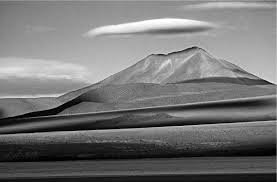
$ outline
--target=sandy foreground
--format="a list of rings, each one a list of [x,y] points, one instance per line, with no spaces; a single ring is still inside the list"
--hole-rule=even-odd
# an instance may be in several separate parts
[[[258,121],[254,122],[247,122],[233,123],[178,126],[122,129],[91,130],[83,131],[67,131],[38,133],[12,134],[0,135],[0,161],[31,160],[46,160],[69,159],[81,159],[122,158],[168,157],[187,156],[215,156],[220,155],[224,156],[237,155],[274,155],[276,150],[276,121]]]
[[[0,163],[0,180],[7,181],[34,181],[38,180],[43,181],[120,181],[206,181],[276,181],[276,168],[275,164],[276,158],[275,156],[252,156],[240,157],[201,157],[179,158],[166,158],[144,159],[102,160],[91,160],[39,162],[4,162]]]

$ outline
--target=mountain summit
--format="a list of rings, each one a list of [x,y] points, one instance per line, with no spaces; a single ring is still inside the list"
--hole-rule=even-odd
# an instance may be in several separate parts
[[[237,66],[231,63],[224,60],[218,59],[212,56],[203,49],[198,47],[193,47],[180,51],[167,54],[152,54],[135,64],[122,71],[111,76],[99,83],[106,85],[113,84],[142,83],[153,83],[162,84],[183,82],[188,80],[192,80],[212,78],[242,78],[254,80],[259,80],[261,79],[249,73]]]

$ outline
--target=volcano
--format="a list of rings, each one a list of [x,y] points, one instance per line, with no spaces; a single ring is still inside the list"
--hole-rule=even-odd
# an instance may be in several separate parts
[[[59,101],[65,102],[71,100],[72,98],[94,89],[107,85],[120,85],[136,83],[149,83],[163,85],[174,83],[186,83],[184,82],[197,83],[201,82],[212,83],[218,82],[225,83],[232,83],[244,85],[270,85],[272,84],[256,76],[229,62],[222,59],[218,59],[209,54],[208,52],[201,48],[195,46],[183,50],[166,54],[152,54],[141,60],[135,64],[95,84],[69,93],[59,97]]]
[[[237,78],[235,79],[243,78],[248,79],[259,80],[261,79],[245,71],[239,67],[231,63],[224,60],[217,59],[212,56],[203,49],[198,47],[193,47],[180,51],[167,54],[153,54],[145,58],[134,65],[102,81],[101,84],[107,85],[110,84],[116,84],[139,83],[149,83],[164,84],[182,82],[189,80],[202,79],[212,78],[216,77],[223,78]]]
[[[75,114],[88,114],[92,113],[122,111],[122,114],[117,114],[111,117],[101,117],[101,122],[85,124],[75,123],[67,124],[55,127],[50,125],[44,127],[40,126],[37,128],[29,125],[26,131],[55,130],[65,129],[70,130],[89,128],[93,129],[102,128],[140,127],[151,126],[187,124],[190,123],[201,123],[220,122],[217,118],[212,115],[215,111],[220,111],[225,120],[229,122],[236,121],[249,121],[254,119],[265,120],[269,120],[276,117],[276,113],[273,101],[265,102],[267,107],[249,108],[240,106],[232,109],[220,109],[216,107],[210,109],[202,104],[214,102],[222,102],[230,100],[235,100],[240,103],[243,100],[276,95],[276,86],[254,75],[231,63],[224,60],[215,58],[203,49],[198,47],[192,47],[187,49],[167,54],[154,54],[150,55],[133,65],[93,85],[71,92],[56,98],[41,98],[33,99],[29,98],[11,99],[0,99],[0,117],[7,121],[2,121],[3,125],[6,123],[16,123],[23,119],[31,117],[51,116],[55,117],[64,116]],[[169,111],[163,112],[152,112],[153,108],[158,107],[173,107],[177,105],[195,105],[199,105],[200,110],[190,112],[188,118],[184,112],[173,112]],[[129,110],[145,109],[146,108],[150,109],[152,113],[137,113]],[[245,114],[238,112],[245,109]],[[235,112],[238,117],[233,117]],[[24,127],[19,130],[25,131]],[[192,109],[197,106],[191,106]],[[141,121],[147,121],[142,124]],[[7,130],[2,128],[3,132]]]

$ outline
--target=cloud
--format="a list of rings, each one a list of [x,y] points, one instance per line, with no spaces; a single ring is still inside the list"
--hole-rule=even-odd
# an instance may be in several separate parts
[[[25,28],[26,32],[29,33],[44,33],[51,32],[56,30],[56,28],[48,26],[32,25],[26,25]]]
[[[28,95],[20,94],[18,95],[14,94],[16,95],[9,93],[10,94],[5,93],[1,93],[0,95],[0,99],[13,98],[31,98],[46,97],[58,97],[62,95],[63,95],[63,93],[57,94],[32,94]]]
[[[183,8],[186,10],[203,10],[220,9],[271,9],[276,8],[276,2],[248,2],[244,1],[240,2],[224,2],[220,1],[222,2],[206,2],[190,4],[184,6]]]
[[[89,77],[90,73],[85,67],[77,64],[67,63],[59,61],[48,60],[36,59],[31,59],[12,57],[7,57],[3,58],[0,58],[0,78],[7,78],[11,77],[39,79],[56,80],[71,80],[83,82],[90,82]]]
[[[86,86],[90,85],[90,84],[74,80],[58,79],[52,79],[52,80],[33,78],[29,78],[8,77],[10,78],[5,78],[1,79],[0,77],[0,98],[8,98],[15,97],[19,98],[26,97],[51,97],[60,95],[73,90],[79,89]]]
[[[108,35],[112,36],[117,35],[123,36],[130,35],[140,35],[144,34],[157,35],[167,35],[184,34],[188,34],[200,32],[204,32],[217,27],[217,25],[208,22],[186,19],[164,18],[162,19],[153,19],[136,22],[124,23],[125,24],[110,25],[98,27],[91,30],[84,34],[85,37],[92,37]]]
[[[7,96],[5,97],[17,96],[15,97],[32,96],[37,97],[35,96],[47,95],[49,96],[63,93],[83,87],[88,85],[92,83],[90,79],[91,75],[87,68],[81,65],[77,64],[68,63],[60,61],[37,59],[32,59],[13,57],[2,57],[0,60],[0,86],[0,97]]]

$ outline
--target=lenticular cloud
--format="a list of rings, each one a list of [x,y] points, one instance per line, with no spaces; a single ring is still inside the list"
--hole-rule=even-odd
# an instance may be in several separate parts
[[[186,10],[203,10],[222,9],[272,9],[276,8],[276,2],[272,2],[268,1],[270,2],[207,2],[192,4],[185,5],[184,8]]]
[[[208,22],[194,20],[186,19],[164,18],[162,19],[154,19],[127,23],[114,25],[110,25],[98,27],[91,30],[84,34],[84,36],[91,37],[101,36],[108,35],[127,35],[148,34],[156,34],[160,35],[167,34],[184,34],[207,31],[211,29],[216,28],[216,25]]]

